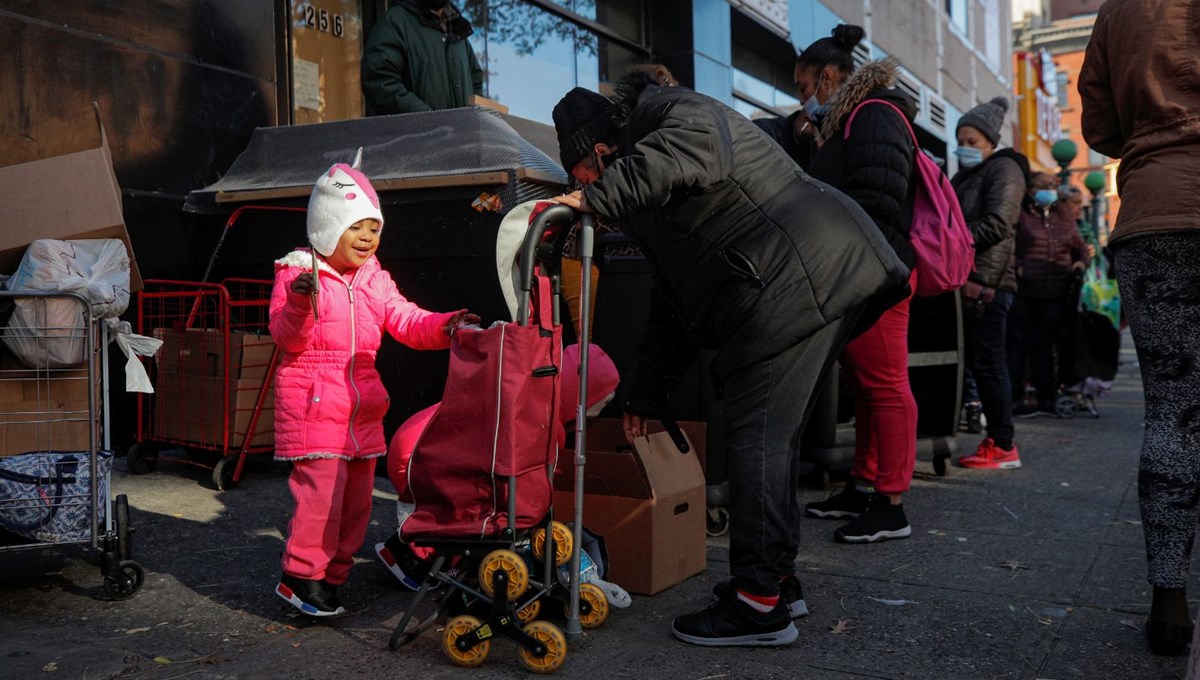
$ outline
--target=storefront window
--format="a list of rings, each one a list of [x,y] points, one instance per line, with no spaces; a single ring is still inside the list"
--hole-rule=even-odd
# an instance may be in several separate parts
[[[610,40],[586,28],[524,0],[468,0],[462,3],[462,11],[475,27],[472,43],[485,73],[485,94],[509,108],[512,115],[550,124],[553,106],[566,92],[577,86],[600,91],[602,84],[614,81],[627,67],[648,61],[648,50],[638,51]],[[561,0],[555,3],[596,22],[614,29],[623,22],[636,27],[636,34],[620,34],[637,42],[641,34],[641,2],[632,0],[597,1],[593,0]],[[637,22],[626,21],[630,12],[634,13]]]
[[[802,104],[796,97],[793,75],[795,59],[794,49],[788,41],[765,29],[758,22],[738,11],[734,11],[731,23],[733,43],[732,50],[734,108],[750,118],[785,115],[799,108]]]

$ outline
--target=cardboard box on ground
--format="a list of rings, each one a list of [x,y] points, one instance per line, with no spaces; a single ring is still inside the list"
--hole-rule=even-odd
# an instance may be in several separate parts
[[[620,420],[596,419],[589,422],[584,494],[584,525],[605,539],[609,557],[606,579],[636,594],[652,595],[706,570],[705,480],[695,447],[682,454],[665,432],[657,432],[638,440],[633,450],[626,444]],[[559,521],[571,521],[574,515],[575,466],[573,450],[562,451],[554,481],[554,512]]]
[[[124,242],[130,258],[130,292],[142,290],[142,281],[123,219],[120,190],[113,169],[111,156],[98,111],[80,111],[88,123],[76,127],[79,133],[67,139],[37,140],[37,154],[60,153],[52,157],[0,167],[0,271],[3,275],[15,272],[30,242],[40,239],[68,240],[114,238]],[[38,451],[87,451],[90,439],[87,406],[87,373],[85,368],[35,372],[22,366],[4,349],[0,353],[0,457]],[[12,149],[9,158],[31,157],[24,149]],[[101,409],[100,395],[97,391],[96,410]]]
[[[218,329],[185,329],[157,328],[152,335],[164,343],[156,357],[155,388],[152,431],[154,438],[215,448],[240,448],[249,429],[255,407],[275,347],[270,337],[236,330],[229,333],[227,349],[224,333]],[[273,443],[274,392],[269,387],[250,445],[270,447]],[[228,409],[223,409],[226,383],[229,391]],[[224,374],[228,363],[228,384]],[[228,427],[228,441],[224,438]]]

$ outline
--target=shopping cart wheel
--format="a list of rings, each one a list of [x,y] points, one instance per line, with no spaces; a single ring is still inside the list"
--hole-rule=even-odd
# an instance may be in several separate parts
[[[125,600],[134,596],[142,587],[144,580],[144,570],[138,563],[132,560],[123,560],[118,563],[118,568],[115,573],[104,575],[104,589],[107,595],[114,600]]]
[[[117,553],[121,562],[130,560],[132,553],[131,536],[132,530],[130,525],[128,501],[125,494],[117,495],[113,502],[113,513],[117,542]]]
[[[546,621],[535,621],[524,626],[523,631],[537,642],[544,648],[544,654],[540,658],[530,651],[521,646],[518,650],[520,661],[525,668],[533,673],[542,674],[552,673],[560,668],[565,660],[567,652],[567,641],[561,630],[555,625]]]
[[[946,476],[947,472],[947,463],[950,456],[940,455],[935,455],[932,460],[932,464],[934,471],[937,476]]]
[[[471,645],[471,640],[468,636],[473,636],[483,623],[477,618],[469,615],[460,615],[449,620],[444,629],[442,641],[442,649],[451,662],[460,667],[472,668],[481,666],[486,659],[490,650],[490,640],[483,640]]]
[[[516,616],[523,624],[528,623],[536,619],[541,612],[541,600],[535,600],[516,612]]]
[[[709,505],[706,511],[706,532],[709,537],[718,537],[723,535],[729,531],[730,515],[728,509],[723,506],[715,505]]]
[[[1059,397],[1055,403],[1055,409],[1058,417],[1066,419],[1074,418],[1079,408],[1077,400],[1073,396],[1065,395]]]
[[[555,566],[563,566],[571,560],[573,545],[573,536],[570,529],[563,522],[553,521],[551,525],[551,535],[554,541],[555,559]],[[544,559],[544,554],[546,538],[546,529],[538,528],[532,535],[531,541],[533,554],[536,560],[540,561]]]
[[[494,596],[494,588],[493,577],[497,571],[502,570],[506,573],[508,580],[506,589],[508,601],[514,601],[527,589],[529,581],[529,572],[528,567],[523,558],[514,551],[505,549],[498,549],[487,554],[480,563],[479,572],[479,579],[481,588],[488,597]]]
[[[609,613],[609,605],[606,595],[598,586],[592,583],[580,583],[580,607],[579,618],[581,627],[585,629],[594,629],[599,627],[607,620]],[[566,606],[569,617],[569,602]]]
[[[230,455],[222,458],[217,462],[213,469],[212,476],[213,483],[219,490],[224,491],[233,489],[238,483],[234,480],[234,475],[239,457],[238,455]]]
[[[126,453],[126,463],[130,473],[139,475],[149,473],[155,470],[158,460],[158,451],[154,446],[146,442],[137,442],[130,447]]]

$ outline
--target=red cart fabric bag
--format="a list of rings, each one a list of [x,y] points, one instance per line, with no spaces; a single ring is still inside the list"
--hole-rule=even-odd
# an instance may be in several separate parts
[[[550,473],[557,460],[557,433],[562,354],[560,326],[553,325],[549,279],[538,276],[530,325],[503,322],[484,330],[459,330],[452,337],[450,363],[443,399],[417,443],[407,468],[408,485],[400,497],[400,537],[406,541],[427,537],[489,537],[510,525],[507,509],[509,494],[508,476],[517,477],[515,529],[529,528],[544,518],[551,505]]]

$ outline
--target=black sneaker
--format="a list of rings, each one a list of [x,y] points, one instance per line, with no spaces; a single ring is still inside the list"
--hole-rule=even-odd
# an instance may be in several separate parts
[[[860,490],[851,479],[838,493],[831,496],[824,501],[812,502],[805,505],[805,513],[813,517],[825,519],[838,519],[857,518],[869,507],[873,493]]]
[[[428,574],[430,566],[428,561],[420,559],[407,544],[400,540],[398,534],[394,533],[387,541],[375,544],[375,551],[378,557],[401,584],[413,591],[417,591]]]
[[[979,402],[971,402],[964,405],[964,412],[965,428],[968,433],[977,434],[983,432],[982,415],[982,404]]]
[[[695,645],[716,647],[735,646],[753,646],[776,647],[788,644],[796,640],[799,634],[782,601],[769,612],[761,613],[737,598],[736,591],[733,587],[726,587],[716,601],[703,610],[677,617],[672,624],[672,632],[679,640]]]
[[[789,575],[780,580],[780,603],[786,606],[790,617],[794,619],[807,616],[809,612],[803,593],[800,581],[795,575]],[[714,598],[720,599],[731,586],[731,581],[724,581],[714,585],[712,592]]]
[[[331,602],[328,593],[324,588],[321,581],[304,579],[284,574],[275,589],[276,594],[303,613],[310,616],[319,617],[335,616],[345,614],[347,610],[338,603]]]
[[[835,541],[843,543],[873,543],[888,540],[911,537],[912,530],[906,518],[902,504],[892,505],[884,495],[878,495],[868,510],[855,520],[837,530],[834,535]]]
[[[325,580],[321,580],[321,585],[326,594],[326,603],[335,609],[344,608],[337,594],[338,586],[330,583]]]

